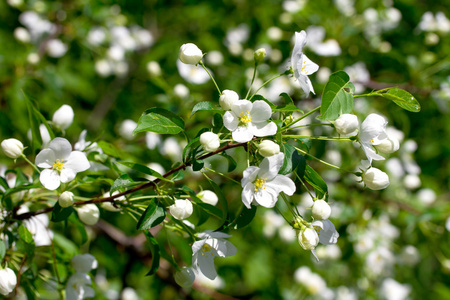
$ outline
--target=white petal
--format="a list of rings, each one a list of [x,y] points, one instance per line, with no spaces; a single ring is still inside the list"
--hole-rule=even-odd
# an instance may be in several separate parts
[[[296,190],[295,182],[294,184],[293,180],[288,177],[284,175],[278,175],[272,180],[267,182],[266,184],[271,187],[275,190],[279,192],[279,191],[283,191],[283,192],[291,197]]]
[[[253,134],[250,128],[252,127],[242,126],[238,126],[237,129],[232,132],[232,134],[233,140],[239,143],[242,143],[250,141],[253,137]]]
[[[199,240],[201,241],[197,241],[193,243],[192,248],[193,254],[195,254],[202,248],[206,241],[207,240]],[[199,237],[201,237],[200,234]]]
[[[51,149],[44,149],[38,153],[35,160],[36,165],[41,168],[52,168],[54,163],[56,159],[54,151]]]
[[[230,111],[228,111],[224,114],[223,118],[223,121],[224,125],[228,130],[232,131],[236,130],[237,127],[239,123],[239,119],[235,114]]]
[[[215,248],[217,252],[219,257],[222,257],[233,256],[236,254],[237,250],[235,246],[230,242],[226,240],[219,240],[219,241],[215,247],[213,248]]]
[[[384,160],[386,159],[382,156],[377,154],[370,144],[361,144],[363,150],[367,157],[370,164],[372,163],[372,160]]]
[[[247,183],[252,182],[256,179],[257,176],[260,169],[260,168],[253,166],[251,166],[244,170],[243,174],[243,178],[241,182],[241,186],[244,187]]]
[[[257,192],[254,194],[255,198],[255,201],[262,206],[269,208],[270,208],[274,207],[278,199],[278,193],[270,187],[268,185],[264,190]]]
[[[251,204],[253,200],[254,186],[251,182],[248,182],[244,187],[241,195],[244,205],[249,209],[251,208]]]
[[[53,170],[47,169],[46,169],[41,172],[40,177],[40,181],[45,188],[50,190],[54,190],[58,188],[60,185],[60,176],[58,172]]]
[[[266,181],[271,181],[278,173],[280,169],[283,164],[284,157],[284,153],[280,152],[281,153],[268,157],[264,158],[260,165],[260,170],[258,175],[259,177],[268,180]]]
[[[208,252],[204,254],[206,256],[198,255],[198,260],[197,260],[200,271],[208,278],[212,280],[213,280],[217,277],[217,273],[214,264],[214,256]]]
[[[272,111],[269,105],[265,101],[261,100],[256,100],[258,101],[253,102],[253,106],[251,111],[250,113],[252,120],[252,122],[260,122],[268,120],[271,116],[272,115]]]
[[[204,232],[208,232],[208,236],[212,238],[221,238],[219,239],[228,238],[232,236],[230,235],[222,232],[216,231],[207,230]]]
[[[246,100],[239,100],[235,102],[234,102],[231,108],[231,111],[238,117],[240,117],[240,114],[243,113],[245,114],[247,111],[250,112],[252,111],[252,107],[253,105],[250,101]]]
[[[305,93],[307,95],[310,93],[312,85],[309,78],[305,75],[299,74],[299,76],[297,78],[300,84],[302,89]]]
[[[367,142],[385,132],[386,128],[387,122],[382,116],[373,113],[373,114],[368,115],[365,120],[361,124],[360,139],[363,142]]]
[[[68,182],[72,181],[76,176],[76,174],[72,169],[66,168],[62,170],[60,174],[60,178],[61,182],[65,183]]]
[[[300,59],[302,55],[302,50],[306,43],[306,33],[303,29],[301,32],[295,32],[295,42],[293,51],[291,57],[291,65],[292,65],[294,69],[296,69],[297,63]]]
[[[277,131],[277,127],[275,123],[273,122],[268,122],[270,123],[264,122],[259,123],[253,122],[252,121],[252,125],[251,129],[254,135],[260,137],[275,135]]]
[[[315,72],[319,69],[319,66],[313,62],[304,54],[303,53],[302,60],[303,60],[302,63],[301,73],[304,75],[310,75]]]
[[[334,244],[336,243],[339,236],[339,234],[336,230],[334,224],[329,220],[324,220],[322,221],[315,221],[311,224],[314,226],[318,226],[322,228],[319,232],[319,239],[320,243],[327,245]]]
[[[72,147],[69,141],[63,138],[61,138],[57,137],[51,141],[48,147],[48,148],[53,150],[56,158],[59,159],[67,159],[72,151]]]
[[[89,169],[90,165],[88,160],[86,156],[83,152],[77,151],[72,151],[67,159],[67,162],[64,163],[64,168],[67,169],[71,169],[76,173],[84,171],[88,169]]]

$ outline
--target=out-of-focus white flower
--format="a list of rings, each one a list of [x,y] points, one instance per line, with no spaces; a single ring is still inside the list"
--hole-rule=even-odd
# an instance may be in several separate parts
[[[355,14],[356,12],[354,5],[355,0],[334,0],[333,2],[339,11],[346,16],[351,16]]]
[[[296,237],[296,232],[290,225],[284,224],[286,225],[281,226],[278,231],[279,232],[279,236],[281,240],[287,243],[289,243],[295,240],[297,236]]]
[[[128,63],[125,61],[116,61],[118,62],[114,62],[113,67],[114,72],[116,76],[121,77],[125,76],[128,72],[129,68]]]
[[[128,140],[132,140],[134,137],[133,132],[136,127],[137,127],[137,123],[134,121],[130,119],[125,119],[120,125],[119,130],[119,134],[124,138]]]
[[[40,58],[39,54],[32,52],[34,53],[30,53],[27,57],[27,62],[33,65],[37,64],[38,62],[39,64]]]
[[[111,63],[108,60],[102,59],[95,62],[95,69],[98,74],[102,77],[106,77],[110,76],[113,72],[113,67]]]
[[[7,0],[8,5],[9,5],[13,7],[18,7],[22,5],[23,4],[23,0]]]
[[[161,150],[161,154],[162,154],[169,157],[174,161],[178,161],[181,159],[182,149],[185,147],[174,137],[170,137],[166,139],[165,139],[162,146]]]
[[[88,33],[87,38],[88,43],[94,46],[96,46],[100,45],[104,42],[106,38],[106,34],[105,30],[101,27],[95,27],[91,29],[90,29]]]
[[[417,195],[421,203],[428,205],[432,204],[436,199],[436,194],[432,189],[428,188],[422,188],[424,189],[420,189],[417,193]]]
[[[136,49],[137,48],[137,44],[134,38],[131,36],[130,31],[127,27],[123,26],[116,26],[112,28],[111,29],[112,43],[114,43],[120,45],[120,46],[128,51],[132,51]]]
[[[316,200],[313,205],[312,208],[312,216],[317,220],[325,220],[329,218],[331,214],[331,208],[329,204],[324,200]]]
[[[182,99],[184,99],[188,97],[190,93],[189,89],[184,85],[180,83],[181,84],[176,84],[174,88],[174,94],[178,97]]]
[[[263,234],[267,237],[272,238],[275,234],[277,230],[278,229],[282,227],[285,223],[285,221],[283,217],[272,210],[267,210],[264,214],[264,220],[263,225],[264,223],[263,230]]]
[[[179,285],[184,288],[188,288],[191,287],[195,279],[195,275],[193,270],[191,268],[187,267],[182,267],[181,269],[176,272],[174,276],[175,282]]]
[[[435,17],[432,12],[427,11],[429,12],[424,13],[418,26],[418,28],[422,31],[426,31],[430,32],[435,31],[440,31],[444,33],[449,32],[450,30],[450,22],[447,18],[443,12],[437,12]]]
[[[308,267],[304,266],[302,267],[301,267],[295,271],[294,276],[295,281],[305,286],[307,290],[310,294],[315,295],[321,294],[325,289],[326,291],[326,283],[321,276],[317,274],[312,272],[311,271]]]
[[[317,81],[322,84],[323,84],[327,83],[331,74],[331,70],[329,68],[325,67],[321,67],[318,71],[316,77]]]
[[[373,250],[367,255],[365,264],[369,272],[375,275],[379,275],[387,271],[387,268],[393,265],[395,261],[395,258],[391,251],[385,246],[380,246]]]
[[[235,91],[231,90],[223,90],[222,93],[219,98],[219,103],[221,107],[225,110],[230,110],[233,104],[239,100],[239,96]]]
[[[46,246],[51,245],[51,241],[53,237],[53,233],[48,227],[49,223],[49,219],[48,215],[44,214],[40,214],[23,221],[24,225],[32,235],[35,243],[35,246],[39,247],[40,246]],[[29,211],[28,207],[22,205],[17,212],[19,214],[27,213]]]
[[[5,295],[5,296],[11,293],[14,289],[17,283],[17,279],[16,275],[13,270],[9,268],[4,268],[6,269],[0,269],[0,294]]]
[[[186,43],[188,44],[184,44],[180,47],[179,56],[179,60],[185,64],[196,65],[200,62],[203,56],[202,52],[195,44],[191,43]]]
[[[47,48],[47,52],[50,57],[58,58],[63,56],[67,51],[68,50],[68,46],[58,39],[52,39],[46,42],[48,43],[46,44]]]
[[[346,136],[352,136],[356,135],[359,124],[357,116],[352,114],[342,114],[335,120],[334,125],[337,132],[341,135],[345,137]]]
[[[150,31],[149,31],[138,26],[133,26],[131,29],[131,35],[134,39],[136,42],[136,49],[144,49],[150,47],[154,44],[154,38]]]
[[[1,142],[1,147],[6,156],[10,157],[11,158],[16,159],[22,156],[24,148],[23,144],[19,140],[12,138],[8,139],[6,139]]]
[[[195,275],[195,279],[194,283],[207,287],[211,289],[218,290],[223,289],[225,286],[225,281],[219,276],[217,276],[212,280],[207,277],[200,272],[195,269],[194,270]]]
[[[124,59],[125,55],[125,49],[118,45],[112,45],[107,51],[107,56],[111,59],[115,61],[121,61]]]
[[[89,162],[86,157],[85,154],[79,151],[71,151],[72,147],[66,139],[62,138],[56,138],[50,142],[48,148],[42,150],[36,157],[35,162],[37,166],[44,169],[40,175],[40,181],[44,187],[50,190],[54,190],[58,188],[61,182],[65,183],[73,180],[78,172],[86,171],[90,166]]]
[[[233,140],[240,143],[250,141],[254,136],[261,137],[273,135],[277,132],[277,125],[273,122],[268,122],[268,121],[272,114],[272,110],[268,104],[262,100],[258,100],[253,103],[247,100],[238,100],[232,105],[231,110],[226,112],[223,117],[223,122],[225,127],[232,132]]]
[[[53,114],[52,121],[56,126],[63,130],[67,129],[72,123],[73,121],[74,116],[74,112],[71,106],[64,104]]]
[[[266,33],[269,39],[275,42],[277,42],[281,40],[282,39],[283,31],[278,27],[274,27],[274,26],[267,29]]]
[[[132,288],[131,287],[127,287],[123,289],[121,294],[120,296],[120,300],[140,300],[139,296],[136,291]]]
[[[245,206],[250,209],[252,201],[253,202],[268,208],[274,207],[278,199],[279,193],[283,192],[288,195],[292,196],[296,189],[294,182],[288,177],[284,175],[278,174],[284,160],[284,153],[280,153],[278,154],[264,158],[258,167],[252,166],[248,167],[243,173],[243,178],[240,185],[243,187],[242,196],[242,200]]]
[[[161,75],[162,73],[161,68],[158,62],[154,61],[149,61],[146,66],[147,70],[151,76],[152,76],[156,77]]]
[[[117,212],[122,210],[122,209],[119,205],[119,207],[114,206],[112,202],[102,202],[101,205],[102,208],[109,211],[113,212]],[[111,194],[108,192],[103,194],[103,198],[107,198],[108,197],[117,195],[119,192],[120,191],[115,191]],[[114,199],[114,202],[120,202],[126,200],[125,196],[121,196]]]
[[[403,176],[404,176],[405,172],[404,170],[401,162],[399,158],[394,157],[389,159],[388,159],[385,166],[389,174],[394,176],[395,177],[399,178]]]
[[[205,56],[205,58],[208,64],[213,66],[217,66],[222,65],[224,60],[223,55],[220,51],[215,50],[208,52]]]
[[[66,300],[78,300],[82,299],[91,298],[95,296],[95,292],[91,286],[91,278],[86,274],[77,272],[72,274],[69,279],[67,283],[65,291],[66,291]]]
[[[403,182],[405,186],[406,187],[412,190],[420,187],[421,186],[421,182],[420,177],[414,174],[409,174],[404,177]]]
[[[309,92],[315,93],[311,82],[308,76],[315,72],[319,69],[319,66],[307,58],[307,56],[303,54],[303,47],[305,46],[306,42],[307,35],[305,31],[295,32],[295,43],[293,51],[291,57],[291,68],[294,73],[294,77],[298,80],[302,88],[306,95],[309,95]]]
[[[412,245],[408,245],[403,248],[401,253],[400,256],[401,262],[407,265],[413,266],[417,264],[420,260],[420,254],[417,248]]]
[[[447,231],[450,231],[450,218],[449,216],[446,220],[445,227]]]
[[[384,172],[376,168],[372,167],[363,173],[362,178],[364,182],[365,185],[369,188],[373,190],[379,190],[384,189],[390,185],[388,184],[390,184],[388,175]]]
[[[264,157],[269,157],[277,154],[280,153],[280,146],[272,141],[270,140],[263,140],[258,146],[258,150],[260,154]]]
[[[72,206],[73,202],[74,195],[73,193],[69,191],[65,191],[59,196],[58,201],[59,205],[64,208]]]
[[[218,197],[213,191],[207,190],[203,190],[197,194],[197,197],[203,201],[205,203],[215,206],[218,202]]]
[[[217,256],[221,257],[234,256],[237,251],[236,247],[232,243],[224,239],[232,236],[224,233],[207,230],[207,231],[197,234],[197,235],[201,240],[195,242],[192,246],[193,255],[192,260],[192,264],[193,268],[208,278],[212,280],[217,277],[217,272],[214,265],[214,258]]]
[[[183,63],[179,60],[177,60],[177,68],[180,75],[183,79],[192,84],[202,84],[207,82],[210,78],[208,74],[203,68],[198,66],[185,64]],[[212,74],[211,70],[207,70]]]
[[[98,208],[95,204],[86,204],[85,205],[81,205],[81,206],[76,208],[79,217],[81,221],[87,225],[95,225],[98,221],[100,216],[100,212]]]
[[[156,148],[157,146],[161,144],[161,138],[159,134],[152,132],[146,132],[146,136],[145,136],[147,148],[152,150]]]
[[[399,283],[393,279],[391,278],[385,278],[381,284],[381,288],[380,292],[386,300],[406,300],[411,291],[411,287],[407,284],[403,284]]]
[[[146,166],[153,170],[157,172],[162,175],[165,174],[165,170],[160,164],[156,163],[150,163]],[[145,177],[149,180],[153,180],[152,181],[156,179],[156,177],[148,175]]]
[[[369,81],[370,81],[370,74],[368,71],[364,62],[358,62],[351,66],[349,66],[344,68],[344,70],[349,76],[352,83],[354,84],[355,88],[355,93],[361,93],[365,90],[365,86],[364,84]]]
[[[307,35],[310,37],[308,41],[308,47],[312,49],[315,53],[321,56],[337,56],[341,54],[341,50],[339,45],[337,41],[333,39],[329,39],[325,41],[323,41],[325,37],[325,28],[321,26],[309,26],[306,30]]]
[[[73,267],[76,271],[77,272],[83,273],[87,273],[91,271],[92,269],[96,269],[98,265],[96,258],[92,255],[88,253],[86,254],[82,254],[74,256],[71,261]]]
[[[232,45],[241,44],[245,43],[248,39],[250,35],[250,29],[248,25],[244,24],[240,24],[239,26],[232,28],[228,29],[225,39],[225,43],[229,48],[231,44]]]
[[[29,43],[31,39],[31,36],[29,32],[26,28],[21,27],[17,27],[14,31],[14,37],[19,41],[23,43]]]
[[[187,218],[192,215],[193,211],[193,207],[192,202],[186,199],[185,200],[179,199],[180,200],[175,200],[175,202],[173,205],[169,206],[169,210],[172,216],[178,220],[182,220]]]

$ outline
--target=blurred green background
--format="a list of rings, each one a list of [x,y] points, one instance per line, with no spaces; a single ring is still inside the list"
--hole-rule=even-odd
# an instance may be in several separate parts
[[[332,220],[341,235],[336,247],[318,248],[319,264],[297,244],[294,232],[268,209],[259,208],[255,220],[245,229],[229,232],[234,236],[230,240],[238,249],[237,256],[215,260],[220,278],[213,282],[203,282],[191,290],[183,290],[174,283],[170,266],[164,261],[156,276],[147,277],[148,250],[136,255],[134,248],[117,245],[101,225],[87,231],[91,241],[83,244],[76,232],[63,232],[70,239],[97,258],[100,266],[95,272],[96,299],[185,299],[201,299],[234,297],[242,299],[444,299],[450,299],[450,204],[450,142],[450,21],[447,1],[304,0],[218,1],[94,1],[90,0],[52,1],[7,0],[0,3],[0,140],[13,137],[26,142],[29,125],[25,96],[31,99],[47,119],[63,104],[71,105],[75,112],[74,122],[66,131],[66,137],[74,144],[84,128],[88,130],[88,140],[106,140],[122,150],[121,158],[145,164],[158,163],[167,171],[179,158],[183,137],[161,136],[159,142],[152,142],[143,134],[129,135],[134,125],[123,121],[137,121],[144,110],[156,106],[171,110],[184,118],[191,137],[213,120],[208,113],[199,113],[189,119],[193,105],[202,101],[218,102],[218,91],[199,69],[185,70],[176,65],[179,47],[186,42],[195,43],[205,53],[204,62],[212,72],[220,88],[236,90],[243,99],[248,88],[253,66],[253,51],[261,47],[267,50],[267,59],[258,69],[257,84],[286,70],[293,46],[292,39],[295,31],[307,30],[309,40],[304,53],[321,68],[311,78],[316,94],[306,98],[296,82],[284,77],[261,92],[270,100],[277,101],[281,92],[288,92],[301,109],[307,111],[320,103],[321,92],[330,74],[344,69],[361,92],[393,86],[398,86],[412,93],[422,105],[421,113],[410,113],[380,98],[356,99],[355,112],[361,121],[371,112],[383,114],[391,125],[404,133],[400,150],[376,165],[390,173],[391,187],[380,192],[363,189],[352,177],[311,162],[328,182],[333,212]],[[313,142],[312,154],[350,170],[356,169],[363,157],[361,151],[347,143]],[[138,242],[135,221],[127,215],[102,211],[102,218],[122,231],[130,240]],[[172,233],[160,232],[157,236],[161,244],[169,238],[178,260],[190,265],[191,251],[185,239]],[[231,212],[235,210],[240,202],[241,188],[218,177],[213,179],[226,191]],[[211,188],[197,174],[187,172],[183,181],[197,191]],[[306,212],[309,201],[302,190],[292,197]],[[226,170],[225,159],[210,160],[211,167]],[[240,181],[242,167],[230,175]],[[47,284],[37,281],[36,288],[44,292]],[[213,219],[202,226],[211,230],[215,225]],[[58,297],[50,291],[44,298],[53,299]],[[313,134],[330,133],[324,129],[316,129]],[[235,156],[245,158],[244,153],[236,149]],[[0,159],[3,164],[12,163],[3,155]]]

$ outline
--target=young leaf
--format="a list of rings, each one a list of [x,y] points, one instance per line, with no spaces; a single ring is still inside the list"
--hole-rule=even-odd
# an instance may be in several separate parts
[[[335,120],[342,114],[349,113],[353,110],[354,102],[352,93],[354,92],[354,87],[350,80],[348,74],[343,71],[338,71],[330,76],[329,80],[324,89],[322,98],[321,109],[320,108],[321,115],[320,119],[330,121]],[[347,88],[350,89],[350,92],[346,91]]]
[[[137,229],[140,230],[146,230],[151,228],[159,224],[165,219],[166,213],[165,208],[159,203],[151,202],[150,204],[144,212],[139,220],[137,224]]]
[[[0,261],[3,261],[3,259],[5,256],[6,252],[6,248],[5,244],[3,240],[0,240]]]
[[[103,141],[99,141],[98,144],[98,146],[102,149],[105,154],[118,158],[119,158],[122,156],[120,152],[113,144]]]
[[[25,243],[29,244],[34,243],[33,237],[32,236],[28,229],[22,224],[19,228],[18,231],[20,237]]]
[[[281,151],[285,154],[283,164],[279,172],[280,174],[284,175],[288,174],[292,172],[296,169],[299,164],[302,157],[295,149],[293,146],[287,143],[283,143],[281,146]]]
[[[328,197],[328,190],[327,185],[320,175],[313,169],[308,165],[306,165],[305,171],[305,175],[304,177],[307,182],[314,188],[316,195],[319,198],[323,198],[325,195],[327,199]]]
[[[149,243],[152,255],[152,263],[149,271],[146,275],[146,276],[150,276],[154,274],[155,274],[159,267],[160,255],[160,248],[158,243],[155,237],[153,237],[151,233],[148,231],[144,231],[144,233]]]
[[[194,107],[190,116],[191,117],[196,113],[199,111],[206,111],[215,112],[219,112],[224,111],[218,107],[215,107],[212,103],[208,101],[204,101],[204,102],[197,103]]]
[[[142,183],[143,182],[137,182],[130,178],[128,174],[123,174],[118,178],[116,179],[111,187],[110,191],[110,195],[116,191],[121,190],[125,190],[125,189],[133,187]]]
[[[224,157],[228,160],[228,172],[231,172],[236,169],[237,165],[237,164],[233,157],[229,156],[225,151],[219,154]]]
[[[218,208],[212,205],[206,203],[200,202],[201,203],[197,203],[197,205],[209,214],[214,216],[220,219],[221,219],[223,214],[221,210]]]
[[[234,227],[235,230],[242,228],[246,226],[252,221],[255,216],[257,210],[257,206],[252,205],[250,210],[245,207],[243,208],[241,212],[237,217],[235,222],[236,224]]]
[[[180,117],[173,113],[167,110],[160,108],[151,108],[146,111],[139,119],[137,127],[132,133],[135,134],[140,132],[149,131],[161,134],[176,134],[180,132],[184,131],[184,121]]]
[[[419,112],[421,108],[419,103],[414,97],[414,96],[409,93],[408,92],[398,88],[395,87],[390,89],[385,93],[380,94],[380,97],[381,96],[392,101],[400,107],[408,111],[413,112]]]
[[[53,209],[51,219],[52,222],[58,222],[62,221],[67,220],[74,210],[73,207],[69,207],[63,208],[60,206],[58,202],[56,202]]]
[[[202,169],[204,165],[204,161],[202,160],[194,159],[192,166],[193,171],[198,171]]]

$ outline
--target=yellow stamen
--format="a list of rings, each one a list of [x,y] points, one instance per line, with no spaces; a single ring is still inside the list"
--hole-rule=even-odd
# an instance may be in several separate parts
[[[263,178],[259,178],[255,181],[254,185],[255,183],[254,191],[257,192],[259,190],[263,190],[265,189],[267,185],[266,184],[266,180],[268,180]]]
[[[252,119],[250,114],[247,110],[246,113],[242,112],[240,114],[240,122],[245,125],[246,125],[250,122],[251,122]]]
[[[58,171],[62,171],[64,163],[63,164],[63,159],[56,159],[55,163],[53,165],[53,169]]]
[[[316,231],[318,234],[319,236],[320,234],[320,232],[322,228],[318,226],[313,226]]]
[[[373,138],[368,142],[370,143],[374,143],[374,139]]]
[[[202,256],[205,256],[207,253],[208,251],[211,255],[212,257],[213,255],[213,254],[211,250],[212,250],[212,246],[208,245],[210,244],[205,243],[202,247]]]

